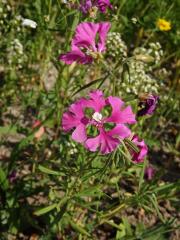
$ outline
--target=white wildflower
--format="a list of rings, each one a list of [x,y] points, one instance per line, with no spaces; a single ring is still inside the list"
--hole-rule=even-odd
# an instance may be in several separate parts
[[[37,27],[37,23],[34,21],[30,19],[22,19],[22,26],[29,27],[35,29]]]
[[[132,18],[131,19],[132,23],[135,24],[136,24],[138,20],[136,20],[138,19],[134,17]]]

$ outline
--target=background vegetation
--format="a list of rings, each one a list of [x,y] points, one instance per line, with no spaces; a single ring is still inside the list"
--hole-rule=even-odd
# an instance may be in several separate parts
[[[0,0],[0,143],[0,239],[40,239],[44,240],[57,239],[125,239],[162,240],[167,239],[176,240],[180,239],[179,199],[178,193],[179,189],[180,143],[180,126],[179,109],[180,105],[179,66],[180,65],[178,47],[180,36],[179,23],[179,1],[157,0],[144,1],[140,0],[112,1],[113,9],[104,14],[98,13],[96,20],[85,16],[76,9],[70,8],[59,0],[38,0],[32,1],[16,0]],[[122,97],[137,112],[137,105],[140,94],[151,91],[160,96],[160,100],[156,112],[150,117],[143,117],[133,128],[149,147],[148,157],[143,164],[134,164],[128,161],[127,157],[122,155],[123,147],[112,154],[103,156],[98,153],[91,153],[78,144],[73,142],[70,135],[63,132],[61,126],[61,117],[64,110],[75,100],[81,96],[85,96],[90,90],[100,87],[107,94]],[[107,41],[107,49],[105,57],[105,64],[79,65],[75,64],[68,66],[58,60],[58,55],[70,49],[71,40],[77,24],[84,21],[108,21],[112,23],[111,32]],[[156,23],[159,18],[163,18],[171,22],[171,30],[166,32],[158,30]],[[32,19],[37,23],[37,27],[33,29],[29,27],[22,27],[22,18]],[[145,168],[149,164],[156,170],[152,179],[148,180],[145,174]],[[133,60],[137,52],[147,56],[154,61]],[[123,57],[130,59],[126,64],[122,64]]]

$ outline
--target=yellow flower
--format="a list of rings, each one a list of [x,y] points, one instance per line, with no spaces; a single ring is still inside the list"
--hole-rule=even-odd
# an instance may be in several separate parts
[[[167,31],[171,30],[171,22],[167,21],[164,19],[158,19],[157,22],[157,27],[162,31]]]

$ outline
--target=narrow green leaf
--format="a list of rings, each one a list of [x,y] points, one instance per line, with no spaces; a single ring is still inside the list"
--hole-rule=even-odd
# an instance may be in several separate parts
[[[165,221],[160,211],[159,210],[157,199],[155,194],[153,193],[151,197],[150,198],[153,205],[160,220],[164,223],[165,223]]]
[[[107,77],[105,75],[105,77],[97,79],[85,85],[80,88],[75,92],[71,95],[71,97],[75,96],[75,95],[83,90],[84,90],[97,83],[101,81],[105,78]]]
[[[69,220],[69,222],[72,228],[76,231],[80,233],[89,237],[90,237],[90,235],[83,227],[71,220]]]
[[[92,196],[101,195],[104,193],[96,186],[94,187],[90,187],[86,189],[85,189],[79,193],[75,195],[76,197],[85,196]]]
[[[147,163],[146,158],[143,163],[143,168],[141,170],[139,184],[139,192],[141,188],[144,181],[144,176]]]
[[[8,188],[8,182],[7,177],[3,169],[1,167],[0,170],[0,186],[3,190],[7,190]]]
[[[53,204],[49,206],[42,208],[34,212],[34,215],[39,216],[43,215],[51,211],[57,207],[57,203],[56,203],[54,204]]]
[[[39,165],[38,168],[41,172],[52,175],[56,175],[56,176],[60,175],[60,173],[56,171],[50,169],[41,165]]]

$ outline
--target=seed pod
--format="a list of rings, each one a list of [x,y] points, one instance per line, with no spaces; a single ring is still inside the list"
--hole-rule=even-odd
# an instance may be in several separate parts
[[[153,57],[149,55],[145,55],[139,54],[140,55],[135,55],[135,59],[143,62],[148,63],[154,62],[154,58]]]

